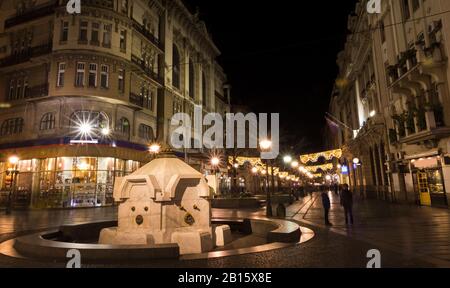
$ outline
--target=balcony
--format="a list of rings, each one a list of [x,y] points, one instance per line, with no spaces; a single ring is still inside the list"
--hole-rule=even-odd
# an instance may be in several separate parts
[[[450,128],[445,126],[444,119],[443,109],[441,105],[431,105],[427,104],[419,109],[411,109],[411,110],[398,115],[394,115],[393,118],[395,125],[395,129],[390,129],[389,134],[390,142],[394,145],[398,143],[403,144],[417,144],[431,142],[450,135]]]
[[[163,84],[163,80],[162,77],[161,77],[150,68],[146,66],[144,61],[138,57],[134,55],[132,55],[131,59],[133,63],[137,65],[140,69],[144,71],[146,75],[153,79],[155,81],[162,85]]]
[[[162,51],[164,51],[164,47],[158,38],[157,38],[149,31],[143,26],[133,19],[133,28],[145,37],[152,43]]]
[[[129,102],[132,104],[136,105],[140,107],[144,107],[144,98],[142,96],[132,93],[131,93],[129,98]]]
[[[114,5],[113,0],[101,0],[103,1],[95,0],[81,0],[81,6],[89,6],[99,8],[107,9],[112,10],[114,9]]]
[[[49,87],[48,82],[47,84],[37,85],[39,86],[30,87],[25,96],[26,99],[38,98],[48,96],[49,94]]]
[[[42,45],[26,49],[18,53],[2,59],[0,59],[0,67],[5,67],[14,65],[27,62],[31,60],[31,58],[37,57],[51,53],[53,47],[52,43]]]
[[[50,1],[52,2],[41,5],[36,6],[33,10],[27,11],[24,13],[16,15],[16,16],[6,20],[5,23],[5,29],[6,29],[37,19],[48,16],[53,14],[58,4],[58,1]]]

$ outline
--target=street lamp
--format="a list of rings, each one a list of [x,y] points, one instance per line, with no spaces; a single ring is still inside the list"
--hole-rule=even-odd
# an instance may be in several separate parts
[[[156,143],[152,144],[149,148],[149,152],[153,155],[153,159],[156,159],[157,158],[157,154],[159,154],[161,149],[161,146],[159,144]]]
[[[20,160],[18,156],[14,155],[10,157],[9,157],[8,161],[9,163],[12,167],[7,170],[6,173],[7,176],[11,176],[11,186],[8,195],[8,204],[6,209],[6,213],[7,215],[11,214],[12,206],[12,198],[14,194],[16,179],[19,172],[18,168],[18,164]]]
[[[272,217],[273,215],[272,208],[271,195],[269,187],[269,173],[267,173],[266,174],[266,193],[267,197],[266,210],[266,216],[268,217]],[[266,139],[261,141],[260,142],[260,148],[262,152],[267,152],[271,149],[272,145],[272,141]],[[267,172],[269,171],[269,161],[265,158],[266,168]],[[273,172],[274,172],[272,167],[272,178],[273,176]]]
[[[299,162],[298,161],[294,161],[291,163],[291,167],[295,169],[299,167]]]
[[[109,136],[111,132],[109,128],[102,128],[101,130],[101,134],[106,137],[107,136]]]
[[[214,157],[210,159],[212,160],[210,161],[212,166],[215,167],[219,166],[220,162],[220,159],[218,157]]]
[[[291,156],[289,155],[285,155],[287,156],[284,156],[283,160],[285,164],[290,164],[293,160]]]

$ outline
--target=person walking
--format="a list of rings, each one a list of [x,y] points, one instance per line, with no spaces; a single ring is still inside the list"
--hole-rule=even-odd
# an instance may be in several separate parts
[[[348,184],[344,184],[342,188],[341,195],[341,205],[344,209],[345,219],[346,224],[352,224],[354,223],[353,214],[353,195],[351,191],[349,190],[349,186]]]
[[[328,226],[332,226],[332,225],[329,221],[329,213],[331,206],[330,198],[329,197],[327,193],[327,192],[324,191],[321,193],[322,203],[324,211],[325,225]]]

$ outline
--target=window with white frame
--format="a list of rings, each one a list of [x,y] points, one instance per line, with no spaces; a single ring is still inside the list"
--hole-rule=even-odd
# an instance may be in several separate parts
[[[109,66],[107,65],[102,65],[101,68],[101,87],[104,88],[109,88]]]
[[[97,87],[97,81],[98,65],[95,63],[90,63],[89,66],[88,87]]]
[[[127,31],[125,29],[121,29],[123,30],[120,30],[120,47],[121,51],[126,51],[126,47],[127,43],[126,45]]]
[[[29,87],[28,78],[26,77],[24,78],[23,89],[23,98],[28,98],[29,94]]]
[[[11,118],[13,119],[8,119],[3,122],[0,128],[0,136],[6,136],[18,134],[22,133],[24,126],[24,119],[22,118]]]
[[[103,46],[106,47],[110,47],[111,45],[112,26],[111,24],[104,24],[103,31]]]
[[[92,23],[91,38],[91,45],[99,45],[99,34],[100,24],[96,22],[94,22]]]
[[[86,21],[80,21],[80,28],[79,37],[79,41],[83,42],[87,42],[88,38],[88,22]]]
[[[139,127],[139,138],[143,139],[147,141],[153,141],[154,139],[154,135],[153,128],[150,126],[144,124],[140,124]]]
[[[8,99],[10,100],[14,100],[15,98],[15,81],[14,79],[10,81],[9,92]]]
[[[125,91],[125,70],[123,69],[119,69],[118,72],[118,88],[119,92],[124,93]]]
[[[52,130],[55,128],[56,117],[55,117],[54,113],[47,113],[42,116],[40,124],[40,129],[41,131]]]
[[[66,65],[66,63],[62,62],[58,64],[58,69],[57,82],[57,86],[59,87],[63,87],[64,85],[64,80]]]
[[[67,21],[62,21],[61,26],[61,42],[65,42],[68,41],[69,26],[69,22]]]
[[[75,86],[80,87],[84,86],[85,82],[85,63],[83,62],[78,62],[77,65],[76,77]]]
[[[22,98],[23,94],[22,85],[22,80],[20,79],[18,80],[17,81],[16,94],[16,98],[18,99]]]

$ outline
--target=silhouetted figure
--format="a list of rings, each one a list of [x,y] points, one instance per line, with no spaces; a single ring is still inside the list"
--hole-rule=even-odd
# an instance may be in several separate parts
[[[352,212],[353,204],[353,197],[352,193],[349,189],[349,188],[348,184],[344,184],[342,188],[341,195],[341,205],[343,206],[345,215],[345,221],[347,225],[350,222],[352,225],[354,221],[353,218],[353,210]]]
[[[339,187],[337,183],[335,183],[333,187],[335,195],[339,195]]]
[[[322,192],[321,194],[324,211],[325,225],[329,226],[333,226],[332,225],[329,221],[329,213],[331,206],[330,198],[326,192]]]

